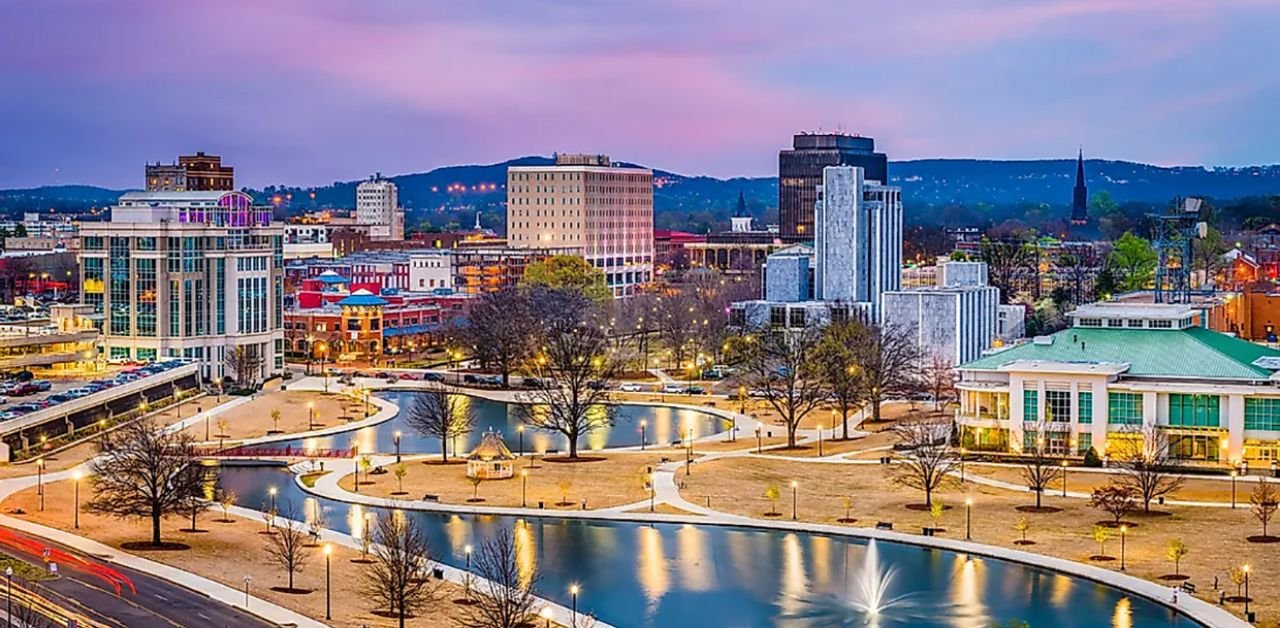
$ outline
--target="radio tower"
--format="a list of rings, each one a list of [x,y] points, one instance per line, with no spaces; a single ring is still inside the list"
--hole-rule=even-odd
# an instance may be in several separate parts
[[[1175,207],[1164,214],[1149,216],[1154,223],[1155,235],[1154,245],[1158,258],[1155,274],[1154,302],[1159,303],[1188,303],[1190,299],[1190,277],[1194,239],[1205,237],[1208,224],[1200,220],[1201,199],[1195,198],[1175,199]]]

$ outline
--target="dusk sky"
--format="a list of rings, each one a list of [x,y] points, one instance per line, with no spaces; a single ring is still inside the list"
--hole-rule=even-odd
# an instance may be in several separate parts
[[[891,159],[962,157],[1003,159],[1071,157],[1082,144],[1087,156],[1168,164],[1239,165],[1280,162],[1280,3],[1275,0],[1024,0],[869,2],[858,0],[651,0],[643,3],[602,0],[217,0],[202,2],[135,0],[3,0],[0,11],[0,188],[82,182],[113,187],[141,186],[143,164],[197,150],[221,154],[236,170],[238,185],[317,184],[363,177],[374,171],[394,174],[557,151],[610,153],[614,158],[686,173],[724,176],[776,174],[777,154],[794,132],[841,129],[873,136]]]

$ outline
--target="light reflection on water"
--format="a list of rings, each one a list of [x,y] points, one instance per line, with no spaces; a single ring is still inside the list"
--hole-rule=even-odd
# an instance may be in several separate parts
[[[440,561],[459,567],[465,566],[465,545],[477,546],[500,531],[515,535],[522,578],[536,566],[540,572],[539,593],[568,605],[568,585],[578,582],[583,588],[578,607],[614,625],[652,627],[709,625],[739,627],[787,626],[794,627],[870,625],[849,606],[848,597],[864,567],[868,546],[863,542],[843,537],[682,524],[649,524],[407,512],[420,523]],[[1191,627],[1196,624],[1144,599],[1130,599],[1102,585],[993,559],[967,559],[954,553],[883,542],[878,544],[879,562],[898,571],[887,594],[894,597],[909,594],[910,604],[888,608],[874,623],[884,628],[915,626],[980,628],[1017,619],[1035,626],[1142,628],[1165,626]],[[274,468],[222,468],[222,483],[239,494],[243,505],[252,506],[266,500],[266,486],[277,485],[282,505],[291,502],[303,512],[314,512],[314,503],[322,506],[331,529],[358,533],[376,510],[307,497],[286,473]]]
[[[658,444],[666,446],[689,436],[700,438],[728,430],[729,423],[713,415],[696,411],[669,407],[621,404],[618,408],[615,424],[601,428],[583,436],[579,444],[580,448],[593,451],[608,448],[641,445],[640,421],[644,422],[644,441],[651,446]],[[475,446],[486,431],[492,430],[500,433],[511,452],[535,452],[541,455],[551,451],[568,451],[567,438],[557,433],[525,428],[522,433],[519,429],[521,422],[514,407],[506,403],[464,396],[477,419],[475,429],[468,435],[447,444],[450,455],[465,454]],[[263,446],[273,448],[290,447],[307,451],[330,449],[346,450],[355,447],[361,453],[389,453],[395,451],[395,432],[401,432],[400,450],[406,454],[441,452],[440,440],[419,435],[398,416],[381,424],[335,435],[278,442]],[[388,392],[378,394],[404,409],[411,403],[412,392]],[[331,425],[337,421],[331,417],[320,417],[324,422]]]

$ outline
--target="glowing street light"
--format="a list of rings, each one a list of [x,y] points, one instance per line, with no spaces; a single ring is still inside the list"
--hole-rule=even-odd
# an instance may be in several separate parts
[[[331,620],[331,564],[332,544],[325,544],[323,551],[325,557],[326,571],[326,620]]]
[[[794,480],[791,482],[791,486],[793,494],[793,507],[792,520],[797,520],[798,490],[798,482]]]
[[[1125,564],[1126,548],[1127,525],[1121,525],[1120,527],[1122,547],[1121,548],[1121,560],[1120,571],[1126,571],[1126,562]]]
[[[575,583],[570,586],[570,591],[572,598],[571,621],[571,628],[576,628],[577,602],[580,589],[579,585]]]
[[[314,402],[308,400],[307,405],[309,417],[308,428],[310,430],[314,430]]]

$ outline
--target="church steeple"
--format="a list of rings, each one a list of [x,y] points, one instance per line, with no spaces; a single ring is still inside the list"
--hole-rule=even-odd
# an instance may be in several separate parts
[[[1088,194],[1085,179],[1082,148],[1081,147],[1078,154],[1075,186],[1073,192],[1073,199],[1071,215],[1071,223],[1075,225],[1084,225],[1088,223]]]
[[[742,190],[740,188],[737,204],[734,215],[731,218],[731,231],[736,233],[739,232],[750,232],[752,229],[752,219],[746,208],[745,198]]]

